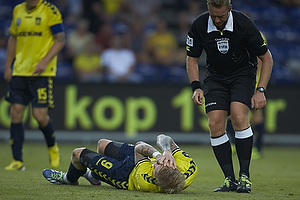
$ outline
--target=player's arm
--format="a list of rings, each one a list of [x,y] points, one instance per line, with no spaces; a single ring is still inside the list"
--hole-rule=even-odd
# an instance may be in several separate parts
[[[176,164],[175,159],[172,155],[172,153],[174,150],[179,148],[177,144],[175,143],[171,137],[163,134],[161,134],[157,136],[157,145],[163,152],[163,157],[158,161],[165,166],[171,167],[172,168],[176,168]]]
[[[258,61],[257,68],[257,75],[259,73],[260,74],[262,63],[262,62],[258,57],[257,59],[257,63]]]
[[[157,145],[163,152],[167,150],[172,152],[180,147],[174,142],[174,141],[171,137],[163,134],[161,134],[157,136]]]
[[[140,141],[136,143],[135,150],[135,163],[139,162],[139,161],[149,157],[152,157],[158,159],[162,156],[160,152],[152,146],[151,145],[141,141]]]
[[[186,68],[189,79],[191,84],[194,91],[193,94],[192,99],[196,105],[203,105],[203,92],[201,88],[200,89],[199,74],[199,69],[198,65],[199,57],[193,57],[187,56],[186,61]]]
[[[262,61],[261,66],[261,73],[260,78],[258,83],[258,87],[262,87],[266,88],[270,78],[272,70],[273,65],[273,61],[272,56],[269,50],[266,53],[260,56],[257,57]]]
[[[53,35],[54,38],[54,42],[52,46],[49,51],[43,59],[39,62],[34,71],[33,74],[40,74],[44,72],[48,64],[61,50],[64,47],[65,43],[65,34],[64,32],[60,32]]]
[[[269,50],[266,53],[257,57],[262,61],[261,68],[261,72],[260,77],[258,81],[258,87],[263,87],[266,89],[267,86],[271,75],[273,65],[273,61],[272,56]],[[256,92],[252,98],[251,100],[252,104],[252,108],[259,109],[263,108],[266,104],[266,99],[264,93],[257,91]]]
[[[9,38],[7,46],[7,54],[6,58],[5,67],[4,79],[8,82],[10,82],[12,75],[12,73],[11,66],[15,58],[16,50],[16,37],[12,35]]]

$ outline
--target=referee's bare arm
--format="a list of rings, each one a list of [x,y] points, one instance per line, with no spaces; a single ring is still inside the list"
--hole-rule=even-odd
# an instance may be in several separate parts
[[[260,78],[258,83],[258,87],[264,87],[266,89],[268,83],[271,75],[273,65],[273,61],[272,56],[269,50],[266,53],[260,56],[257,57],[262,61],[261,72]]]
[[[199,57],[193,57],[187,56],[186,61],[186,67],[187,73],[191,84],[194,81],[199,81],[199,69],[198,65]],[[203,91],[200,89],[196,89],[193,94],[192,98],[193,100],[196,105],[203,105]]]
[[[260,78],[258,82],[258,87],[262,87],[266,89],[267,86],[271,75],[273,65],[273,61],[272,56],[269,50],[266,53],[260,56],[257,57],[262,61]],[[256,109],[260,109],[263,108],[266,104],[266,98],[264,93],[257,91],[256,92],[251,99],[252,108]]]

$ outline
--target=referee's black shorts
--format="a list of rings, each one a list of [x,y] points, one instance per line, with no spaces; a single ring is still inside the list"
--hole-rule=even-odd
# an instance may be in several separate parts
[[[238,77],[232,78],[229,80],[223,81],[217,80],[211,77],[206,78],[204,81],[204,91],[205,103],[206,113],[207,113],[213,110],[224,110],[230,112],[230,106],[231,102],[240,102],[246,105],[251,109],[251,99],[255,91],[255,86],[256,80],[250,76],[240,76]]]

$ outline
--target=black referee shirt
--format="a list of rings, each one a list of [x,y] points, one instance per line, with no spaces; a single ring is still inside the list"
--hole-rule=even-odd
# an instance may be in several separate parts
[[[262,55],[266,53],[268,49],[259,31],[252,21],[244,14],[233,9],[229,14],[229,18],[223,31],[218,31],[212,20],[209,16],[208,12],[203,13],[194,21],[188,34],[186,43],[187,55],[191,57],[200,57],[203,49],[206,51],[207,57],[207,64],[208,76],[212,76],[219,79],[223,79],[243,75],[249,75],[255,77],[257,65],[257,60],[256,56]]]

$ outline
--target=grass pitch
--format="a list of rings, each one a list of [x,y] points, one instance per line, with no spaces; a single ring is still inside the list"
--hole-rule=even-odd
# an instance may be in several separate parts
[[[138,199],[189,200],[203,199],[207,200],[228,199],[300,199],[300,148],[292,147],[265,147],[264,152],[265,156],[261,159],[252,161],[250,171],[251,171],[252,193],[248,194],[242,194],[234,192],[222,193],[214,193],[213,190],[222,184],[224,178],[215,158],[210,146],[196,145],[180,145],[182,149],[189,153],[193,157],[197,164],[199,169],[198,175],[193,183],[190,187],[178,194],[167,194],[147,193],[135,191],[118,190],[104,183],[100,186],[92,186],[83,178],[79,179],[79,186],[61,185],[50,184],[42,175],[42,170],[49,167],[49,159],[47,149],[44,143],[29,143],[25,141],[24,148],[24,158],[26,170],[14,172],[5,171],[4,167],[10,163],[12,158],[9,143],[0,143],[0,199],[6,200],[15,199],[48,199],[73,199],[87,200],[92,199],[123,199],[138,200]],[[62,160],[61,165],[58,170],[67,171],[69,165],[71,153],[74,148],[85,146],[93,150],[96,150],[96,145],[68,144],[59,144]],[[238,173],[238,160],[234,154],[234,162],[236,173]]]

